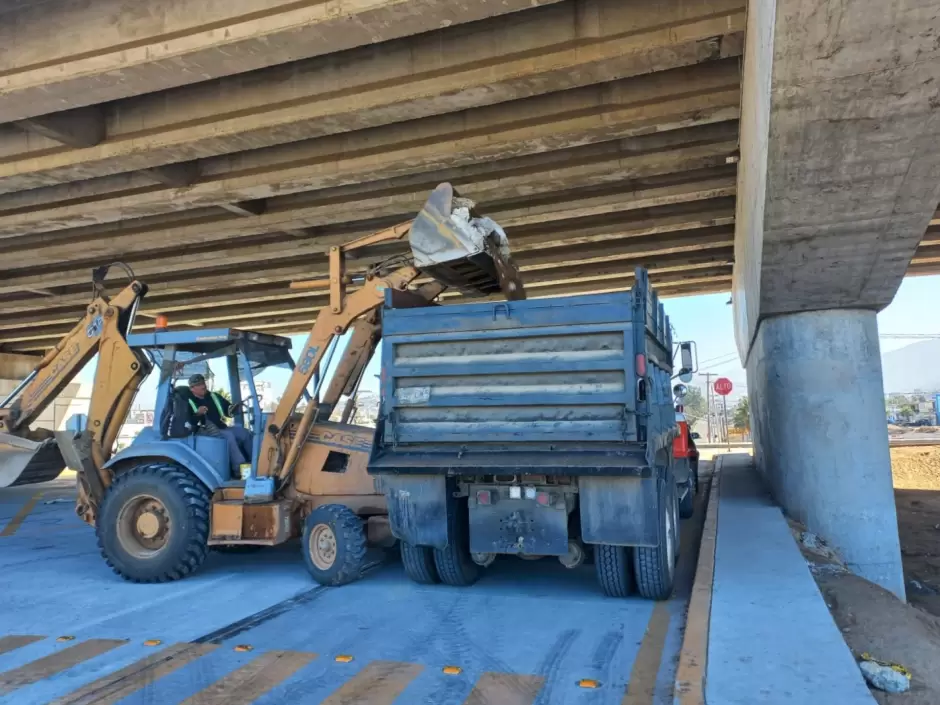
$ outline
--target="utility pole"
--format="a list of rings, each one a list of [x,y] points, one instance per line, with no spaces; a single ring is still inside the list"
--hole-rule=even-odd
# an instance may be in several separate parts
[[[708,442],[712,443],[712,388],[711,377],[716,376],[714,373],[704,373],[703,375],[706,379],[706,397],[707,411],[706,415],[707,425],[707,434]]]
[[[728,418],[727,405],[727,395],[722,396],[723,406],[723,417],[725,432],[725,438],[728,446],[728,450],[731,451],[731,444],[730,439]]]

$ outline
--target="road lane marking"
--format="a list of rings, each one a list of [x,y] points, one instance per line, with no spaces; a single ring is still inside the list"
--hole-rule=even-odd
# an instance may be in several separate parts
[[[622,705],[651,705],[654,698],[657,678],[662,660],[662,656],[670,620],[668,602],[660,601],[655,604],[638,652],[633,664]]]
[[[317,655],[313,653],[290,651],[271,651],[259,656],[247,664],[183,701],[178,705],[248,705],[313,661]]]
[[[8,537],[14,535],[22,523],[33,510],[38,502],[42,497],[44,493],[40,492],[32,496],[11,519],[0,533],[0,537]]]
[[[717,540],[717,523],[719,504],[721,456],[717,456],[706,503],[706,515],[701,538],[698,561],[689,605],[685,632],[681,646],[675,679],[675,702],[679,705],[704,705],[711,603],[715,563],[715,552]]]
[[[0,637],[0,655],[28,645],[44,639],[44,636],[30,635],[11,635],[9,636]]]
[[[423,666],[411,663],[384,661],[373,661],[347,682],[323,701],[320,705],[391,705],[411,682],[423,671]]]
[[[54,701],[48,705],[111,705],[134,693],[216,649],[216,645],[202,644],[178,643],[170,646],[141,660],[137,661],[122,669],[90,683],[80,689]]]
[[[544,678],[540,676],[521,675],[496,672],[486,672],[481,676],[464,702],[464,705],[532,705],[544,683]]]
[[[127,640],[104,639],[91,639],[61,650],[12,670],[0,673],[0,696],[6,695],[20,688],[46,679],[114,649],[127,643]]]

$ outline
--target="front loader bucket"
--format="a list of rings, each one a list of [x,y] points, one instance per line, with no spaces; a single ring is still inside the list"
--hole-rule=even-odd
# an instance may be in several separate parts
[[[0,432],[0,488],[45,482],[55,479],[65,469],[66,464],[55,438],[51,437],[41,440],[32,440]]]
[[[508,244],[501,228],[489,218],[478,218],[472,211],[472,204],[459,196],[449,183],[442,183],[433,191],[423,208],[412,223],[409,239],[416,267],[436,280],[469,295],[484,296],[501,292],[509,299],[524,299],[525,294],[520,275],[509,254]]]

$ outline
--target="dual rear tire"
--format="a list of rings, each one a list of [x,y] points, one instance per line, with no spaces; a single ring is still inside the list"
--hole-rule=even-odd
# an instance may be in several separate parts
[[[406,573],[411,580],[420,584],[429,584],[442,583],[452,586],[462,587],[474,584],[480,578],[481,568],[471,558],[469,549],[468,510],[465,502],[458,502],[456,509],[448,518],[448,535],[450,539],[447,546],[442,549],[413,545],[401,540],[400,551],[403,565]]]
[[[659,489],[662,500],[659,504],[660,538],[659,545],[652,547],[632,547],[608,545],[598,545],[595,550],[595,564],[598,581],[605,594],[612,597],[628,597],[635,583],[636,590],[642,597],[654,600],[666,600],[671,595],[675,580],[675,571],[679,549],[679,506],[674,484],[661,479]]]

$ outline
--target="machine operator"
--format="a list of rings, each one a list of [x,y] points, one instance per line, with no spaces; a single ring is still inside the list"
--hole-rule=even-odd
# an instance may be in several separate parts
[[[190,422],[199,434],[224,437],[227,443],[230,461],[233,472],[237,473],[243,465],[249,463],[252,456],[252,435],[250,431],[241,426],[227,426],[224,419],[232,417],[232,410],[227,401],[216,393],[208,391],[205,379],[202,374],[194,374],[189,379],[190,398],[189,402],[191,414]]]

